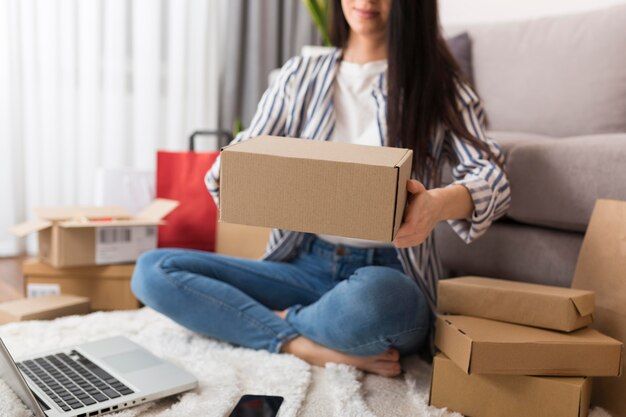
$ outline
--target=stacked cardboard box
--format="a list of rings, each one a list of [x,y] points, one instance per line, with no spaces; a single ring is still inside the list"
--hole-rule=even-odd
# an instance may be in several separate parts
[[[157,247],[157,229],[166,215],[177,207],[178,203],[172,200],[156,199],[134,217],[123,207],[87,207],[43,208],[35,210],[38,219],[14,226],[10,231],[19,238],[37,231],[39,248],[38,258],[25,261],[22,268],[25,286],[25,295],[30,298],[46,295],[66,294],[87,297],[91,302],[91,309],[98,310],[131,309],[138,308],[140,304],[130,291],[130,282],[134,268],[133,262],[144,252]]]
[[[35,297],[45,294],[72,294],[89,298],[92,310],[105,310],[138,309],[141,304],[135,297],[130,288],[130,283],[134,269],[134,264],[127,264],[62,268],[55,268],[37,259],[29,259],[23,262],[22,270],[24,277],[25,293],[27,297]]]
[[[594,309],[594,292],[475,277],[463,277],[440,282],[438,308],[441,313],[437,320],[435,343],[441,352],[434,361],[430,403],[438,407],[445,407],[473,417],[520,416],[582,417],[587,415],[591,391],[591,376],[618,376],[621,372],[622,343],[586,326],[592,322]]]

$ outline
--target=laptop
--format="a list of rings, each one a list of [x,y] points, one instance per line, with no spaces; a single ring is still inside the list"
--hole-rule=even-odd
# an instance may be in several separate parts
[[[186,371],[155,356],[145,349],[124,337],[113,337],[64,349],[59,349],[14,360],[0,338],[0,376],[37,417],[82,417],[97,416],[117,411],[196,388],[198,384],[197,379]]]

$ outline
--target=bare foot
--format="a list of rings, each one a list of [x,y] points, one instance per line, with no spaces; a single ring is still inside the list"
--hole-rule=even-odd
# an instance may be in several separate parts
[[[283,344],[280,352],[290,353],[311,364],[323,367],[327,363],[331,363],[345,364],[353,366],[364,371],[373,373],[387,377],[394,377],[399,375],[402,371],[399,363],[399,352],[395,349],[391,348],[385,352],[377,355],[367,356],[358,356],[348,355],[328,348],[318,344],[311,340],[303,336],[299,336]]]
[[[285,319],[286,318],[287,310],[283,310],[281,311],[273,311],[276,315],[283,319]]]

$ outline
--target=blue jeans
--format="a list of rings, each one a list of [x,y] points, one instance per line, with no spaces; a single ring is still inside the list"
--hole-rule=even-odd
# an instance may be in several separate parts
[[[301,335],[329,348],[352,355],[375,355],[393,346],[402,354],[413,353],[421,349],[429,332],[430,314],[425,297],[415,282],[403,273],[395,248],[358,248],[331,244],[307,233],[297,256],[288,262],[250,260],[199,251],[179,249],[158,249],[146,253],[138,259],[131,285],[133,292],[142,302],[193,331],[241,346],[278,353],[285,342]],[[289,309],[284,320],[271,311]]]

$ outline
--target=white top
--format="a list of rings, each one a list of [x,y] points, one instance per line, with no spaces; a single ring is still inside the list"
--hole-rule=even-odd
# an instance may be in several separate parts
[[[372,95],[372,86],[378,79],[381,73],[385,72],[387,68],[387,60],[381,60],[360,64],[344,61],[340,63],[334,84],[333,96],[336,120],[334,130],[330,140],[340,142],[376,146],[382,146],[381,138],[378,130],[375,99]],[[388,242],[348,238],[330,235],[321,235],[317,237],[334,244],[340,244],[365,248],[370,247],[393,246]]]

